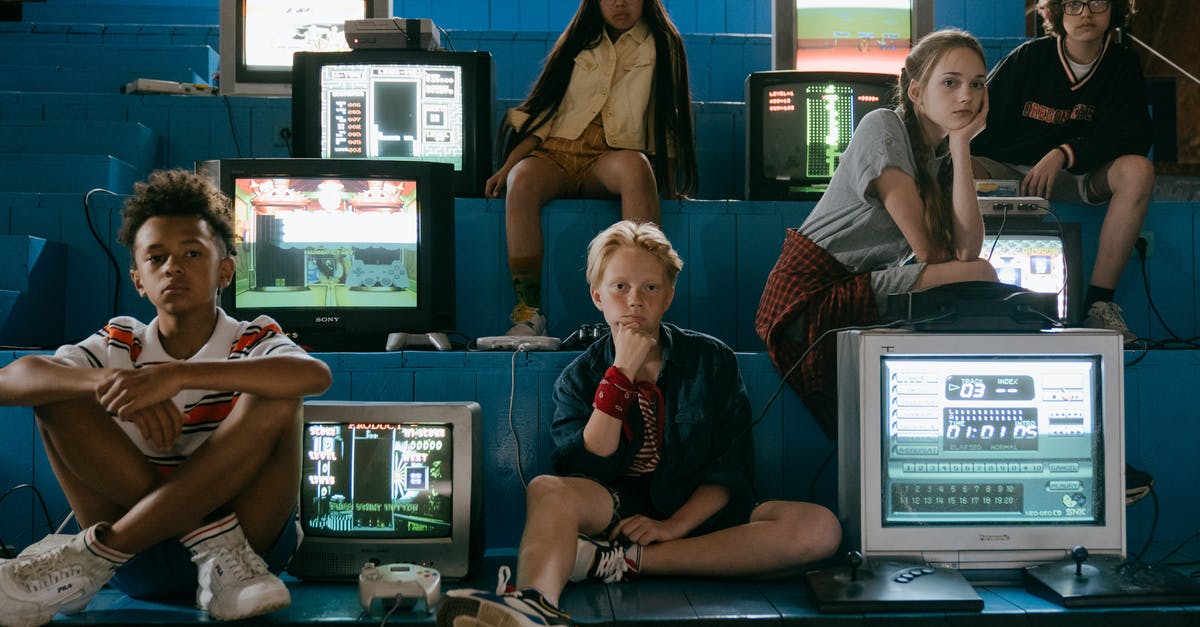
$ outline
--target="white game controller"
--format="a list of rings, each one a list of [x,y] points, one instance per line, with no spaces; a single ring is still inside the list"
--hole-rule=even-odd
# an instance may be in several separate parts
[[[397,563],[377,565],[369,561],[363,568],[359,577],[359,595],[360,605],[368,611],[375,599],[381,599],[385,605],[393,604],[410,605],[418,599],[424,599],[426,611],[432,611],[434,606],[439,602],[441,596],[440,573],[435,569],[407,563]]]

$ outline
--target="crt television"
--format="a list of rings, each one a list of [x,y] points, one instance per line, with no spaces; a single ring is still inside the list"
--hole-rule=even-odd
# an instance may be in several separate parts
[[[846,71],[898,75],[913,42],[933,30],[933,0],[773,0],[773,68],[813,71]]]
[[[419,333],[453,330],[455,307],[454,202],[451,190],[451,166],[439,163],[320,159],[234,159],[200,163],[197,168],[219,182],[220,189],[232,199],[238,253],[234,282],[222,295],[222,306],[233,316],[245,320],[261,314],[272,316],[302,347],[319,351],[378,351],[384,349],[388,333],[400,331]]]
[[[1120,334],[1108,330],[1066,329],[1033,333],[928,333],[890,330],[846,331],[838,335],[839,453],[839,509],[847,543],[868,558],[898,559],[961,569],[967,577],[1010,579],[1023,567],[1068,558],[1073,546],[1082,545],[1093,555],[1125,556],[1123,389],[1123,343]]]
[[[480,406],[474,402],[438,403],[308,401],[303,408],[302,470],[298,516],[304,535],[287,569],[294,577],[318,580],[355,580],[365,562],[422,564],[436,568],[445,579],[459,579],[475,568],[482,553]]]
[[[859,122],[869,111],[892,106],[898,76],[891,75],[838,72],[766,71],[751,73],[746,80],[746,198],[750,200],[809,200],[818,198],[826,187]]]
[[[981,254],[995,269],[1000,282],[1019,286],[1032,291],[1058,294],[1058,317],[1069,324],[1079,323],[1083,315],[1082,249],[1080,224],[1076,222],[1053,223],[1040,221],[999,220],[989,214],[985,219],[985,239]]]
[[[493,91],[491,53],[480,51],[463,52],[398,49],[374,49],[335,53],[297,53],[293,67],[292,124],[295,157],[417,160],[452,163],[456,196],[481,196],[484,182],[491,172],[491,104]]]
[[[298,51],[335,50],[350,50],[343,31],[345,20],[392,17],[392,0],[219,0],[220,93],[226,95],[287,96],[291,87],[291,71],[293,54]]]

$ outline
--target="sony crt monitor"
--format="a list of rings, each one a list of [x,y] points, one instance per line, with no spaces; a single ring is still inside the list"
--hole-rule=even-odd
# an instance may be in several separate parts
[[[219,187],[232,200],[237,252],[234,281],[222,294],[222,308],[239,320],[270,315],[298,344],[313,351],[382,351],[390,332],[422,333],[454,330],[455,302],[454,201],[451,190],[450,165],[440,163],[318,159],[235,159],[199,163],[198,170],[219,181]]]
[[[490,53],[483,51],[458,52],[411,49],[373,49],[336,53],[299,53],[294,57],[292,101],[293,157],[386,160],[418,160],[452,164],[455,196],[482,196],[484,181],[491,173],[491,143],[492,61]]]
[[[933,30],[933,0],[773,0],[773,68],[815,71],[844,71],[898,75],[914,42]]]
[[[893,105],[897,76],[893,75],[839,72],[768,71],[751,73],[746,80],[746,158],[745,195],[748,200],[816,200],[826,188],[858,124],[867,113]]]
[[[1125,556],[1123,389],[1123,344],[1120,334],[1109,330],[1069,329],[1028,333],[927,333],[891,330],[841,332],[838,337],[839,450],[839,512],[848,546],[860,550],[866,559],[887,558],[957,568],[969,577],[1013,579],[1023,567],[1068,558],[1073,547],[1081,544],[1093,555]]]
[[[303,406],[302,467],[299,502],[299,520],[304,535],[287,571],[300,578],[319,580],[354,580],[366,562],[422,564],[437,569],[444,579],[461,579],[476,566],[482,553],[480,406],[475,402],[435,403],[308,401]]]

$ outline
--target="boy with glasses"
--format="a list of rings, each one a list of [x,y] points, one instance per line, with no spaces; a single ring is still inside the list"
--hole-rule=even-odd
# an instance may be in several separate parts
[[[1026,42],[1006,56],[988,75],[990,106],[986,130],[972,141],[976,178],[1020,179],[1020,193],[1060,201],[1108,204],[1085,300],[1085,326],[1120,330],[1128,342],[1137,339],[1122,319],[1121,308],[1113,302],[1115,288],[1143,224],[1154,183],[1154,165],[1145,157],[1152,144],[1152,131],[1139,61],[1133,51],[1118,42],[1114,31],[1125,26],[1134,9],[1134,0],[1039,0],[1037,6],[1048,36]]]

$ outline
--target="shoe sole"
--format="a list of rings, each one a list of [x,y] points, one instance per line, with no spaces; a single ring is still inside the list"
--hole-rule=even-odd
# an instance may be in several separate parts
[[[514,614],[520,614],[516,609],[504,609],[492,603],[484,603],[472,598],[456,597],[449,596],[443,598],[439,606],[436,623],[440,627],[536,627],[540,625],[531,620],[519,620]]]
[[[241,614],[229,614],[223,615],[219,612],[213,612],[211,606],[208,611],[210,617],[217,620],[224,621],[231,621],[260,616],[274,611],[288,607],[290,604],[290,595],[286,598],[275,599],[262,606],[256,607],[253,612]]]

